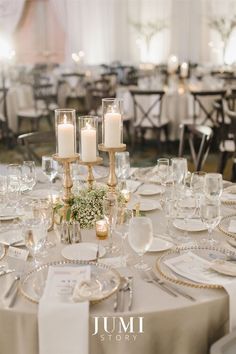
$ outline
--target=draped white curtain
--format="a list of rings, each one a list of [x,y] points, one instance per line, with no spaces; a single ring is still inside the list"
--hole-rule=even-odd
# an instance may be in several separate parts
[[[4,32],[5,34],[10,35],[14,32],[21,18],[23,12],[25,1],[26,0],[0,0],[0,32]]]

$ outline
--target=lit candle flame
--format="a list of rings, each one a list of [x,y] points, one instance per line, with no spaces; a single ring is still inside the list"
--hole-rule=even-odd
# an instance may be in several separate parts
[[[64,122],[62,123],[66,124],[67,122],[67,117],[65,113],[63,117],[64,118]]]

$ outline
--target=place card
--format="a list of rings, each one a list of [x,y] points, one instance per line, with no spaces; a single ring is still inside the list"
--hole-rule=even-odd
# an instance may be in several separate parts
[[[26,261],[28,257],[29,253],[29,251],[27,250],[21,249],[14,247],[10,246],[8,249],[7,256],[15,259]]]
[[[229,226],[228,229],[229,232],[236,233],[236,220],[230,220]]]
[[[89,281],[91,274],[91,270],[90,266],[72,267],[74,266],[66,266],[64,267],[49,267],[48,275],[44,292],[43,296],[56,299],[60,301],[64,299],[69,300],[72,296],[75,286],[80,283],[84,281]]]
[[[188,252],[176,257],[169,259],[167,259],[164,263],[172,270],[183,277],[191,280],[198,283],[213,284],[221,284],[223,285],[232,282],[232,277],[223,275],[217,273],[211,269],[212,264],[213,263],[197,255],[192,252]]]

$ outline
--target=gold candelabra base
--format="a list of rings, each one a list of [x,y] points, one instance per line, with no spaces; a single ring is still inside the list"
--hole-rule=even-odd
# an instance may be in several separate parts
[[[99,150],[104,152],[108,152],[109,156],[109,175],[107,184],[111,191],[114,192],[117,185],[117,179],[115,171],[115,153],[118,152],[122,152],[126,150],[126,144],[121,144],[120,147],[110,148],[103,145],[105,144],[99,144],[98,147]]]
[[[93,184],[95,179],[94,178],[93,172],[92,169],[93,166],[101,164],[103,160],[101,157],[97,157],[96,161],[88,162],[82,161],[84,160],[79,159],[78,162],[80,165],[84,165],[88,167],[88,171],[87,180],[88,188],[91,189],[93,188]]]
[[[70,166],[71,163],[77,161],[79,158],[79,154],[74,154],[76,155],[66,158],[64,158],[57,155],[59,154],[55,154],[51,156],[53,157],[53,159],[63,166],[63,185],[64,191],[62,201],[63,199],[64,204],[68,206],[69,205],[69,201],[72,197],[73,196],[71,190],[73,186],[73,183],[71,175]]]

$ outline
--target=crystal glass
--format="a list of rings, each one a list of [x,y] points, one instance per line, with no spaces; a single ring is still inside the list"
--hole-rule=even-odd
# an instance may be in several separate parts
[[[187,175],[188,170],[187,163],[187,159],[183,158],[172,158],[171,160],[171,164],[173,173],[173,177],[175,185],[179,185],[184,184],[186,173]]]
[[[169,159],[165,158],[161,158],[157,160],[157,172],[161,182],[161,185],[165,187],[166,186],[167,178],[169,174]]]
[[[18,203],[21,190],[22,176],[22,170],[21,165],[17,164],[11,164],[7,166],[7,196],[9,207],[13,204],[15,209]]]
[[[50,156],[42,156],[42,170],[43,172],[49,180],[51,183],[54,180],[58,173],[58,165],[57,161],[53,160],[54,159]]]
[[[118,152],[115,154],[116,160],[116,174],[118,178],[123,180],[128,178],[130,174],[130,157],[129,152],[125,151],[126,152]]]
[[[45,247],[48,248],[55,246],[55,243],[52,242],[48,240],[48,231],[51,231],[53,226],[53,219],[54,215],[53,210],[53,206],[51,202],[47,200],[40,200],[37,205],[34,206],[34,216],[43,220],[46,234],[47,235],[45,243]]]
[[[80,159],[85,162],[92,162],[96,161],[98,154],[97,146],[98,146],[97,138],[98,124],[98,117],[96,116],[82,116],[78,118],[79,132],[79,147]]]
[[[167,196],[164,201],[164,211],[167,223],[166,224],[166,232],[168,237],[172,238],[171,232],[171,224],[176,215],[176,200],[172,198],[171,194],[170,196]]]
[[[125,241],[128,235],[129,229],[129,225],[130,221],[133,217],[133,211],[126,208],[122,208],[121,212],[120,223],[121,224],[117,225],[116,230],[117,235],[120,236],[122,241],[121,248],[122,266],[126,266],[127,260],[128,255],[125,254]]]
[[[55,119],[56,141],[56,151],[59,157],[63,158],[67,158],[75,156],[76,151],[76,113],[75,109],[55,109]]]
[[[118,201],[116,195],[112,193],[108,193],[103,199],[103,214],[105,219],[109,226],[109,241],[108,252],[112,253],[117,252],[117,248],[113,243],[113,233],[116,225],[118,210]]]
[[[147,270],[151,268],[146,264],[145,264],[143,259],[143,255],[147,252],[151,245],[153,240],[153,228],[151,219],[146,217],[134,217],[130,220],[129,227],[128,239],[131,247],[140,257],[140,261],[136,264],[135,263],[135,268],[139,269],[140,270]]]
[[[121,146],[123,142],[123,100],[116,98],[103,98],[102,101],[102,143],[105,147],[110,148],[117,148]]]
[[[215,200],[220,198],[222,194],[223,188],[223,184],[222,175],[218,173],[207,173],[205,177],[204,184],[204,192],[205,196],[209,199]]]
[[[197,208],[199,212],[200,200],[200,199],[204,192],[204,186],[206,173],[202,171],[196,171],[198,172],[193,172],[191,176],[190,187],[193,194],[194,195],[195,195],[197,203]]]
[[[4,176],[0,175],[0,209],[5,208],[7,201],[7,176]]]
[[[218,242],[212,237],[212,233],[216,226],[220,223],[221,217],[221,209],[220,200],[217,200],[209,199],[203,196],[200,200],[200,216],[203,223],[204,223],[208,230],[208,239],[201,240],[204,242],[207,242],[211,244],[215,244]]]
[[[32,190],[36,183],[36,173],[35,162],[33,161],[23,161],[22,170],[22,191],[31,190]]]
[[[189,236],[188,231],[188,222],[190,222],[190,219],[194,217],[196,213],[197,207],[196,199],[195,196],[188,193],[188,189],[187,191],[181,195],[177,201],[177,208],[179,216],[184,219],[185,230],[184,233],[184,237],[178,237],[178,240],[182,242],[188,242],[192,240]]]
[[[39,218],[31,218],[33,219],[28,219],[23,222],[22,233],[23,231],[23,236],[25,240],[25,244],[34,260],[34,265],[37,265],[38,261],[37,258],[40,254],[44,247],[46,239],[46,231],[43,219]]]

